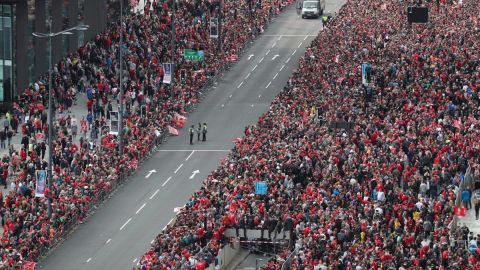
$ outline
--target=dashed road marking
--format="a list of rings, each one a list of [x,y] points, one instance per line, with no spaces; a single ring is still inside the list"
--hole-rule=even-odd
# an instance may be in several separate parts
[[[249,79],[247,78],[252,74],[250,73],[249,72],[245,78],[245,79]]]
[[[285,63],[288,63],[289,62],[291,58],[289,57],[286,61]]]
[[[305,38],[303,40],[305,41],[308,37],[309,36],[305,36]]]
[[[89,258],[85,261],[88,263],[93,259],[91,258]]]
[[[285,66],[286,65],[282,65],[282,68],[281,66],[280,71],[282,71]]]
[[[170,177],[162,184],[162,188],[163,187],[170,181],[172,177]]]
[[[264,59],[264,57],[262,57],[259,62],[260,64]]]
[[[292,53],[292,57],[297,51],[296,48]]]
[[[138,259],[139,258],[135,258],[133,261],[134,264]]]
[[[137,215],[146,205],[146,203],[144,203],[136,212]]]
[[[152,194],[149,199],[151,200],[152,199],[156,196],[159,191],[159,190],[158,188],[155,192],[155,193]]]
[[[243,84],[243,80],[237,87],[237,89],[241,87]]]
[[[300,42],[298,46],[296,47],[299,48],[300,48],[303,43],[304,42]]]
[[[183,165],[183,164],[184,163],[180,164],[178,168],[173,172],[176,174],[178,172]]]
[[[190,157],[194,154],[195,151],[193,149],[189,156],[184,160],[187,161],[188,161]],[[231,98],[231,95],[230,96]]]
[[[120,228],[120,230],[123,230],[128,223],[133,219],[131,218],[129,218]]]
[[[257,65],[256,64],[252,70],[253,71],[259,66]]]
[[[266,87],[264,88],[268,88],[271,84],[271,80]]]
[[[111,238],[109,238],[106,242],[107,245],[110,241],[111,243]]]
[[[273,81],[278,75],[278,73],[276,73],[273,78]]]

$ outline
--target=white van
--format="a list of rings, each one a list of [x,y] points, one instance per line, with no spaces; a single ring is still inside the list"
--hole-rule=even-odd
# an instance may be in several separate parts
[[[304,0],[301,4],[301,14],[302,18],[308,18],[312,17],[317,18],[322,15],[325,8],[325,0]],[[299,5],[296,7],[299,8]]]

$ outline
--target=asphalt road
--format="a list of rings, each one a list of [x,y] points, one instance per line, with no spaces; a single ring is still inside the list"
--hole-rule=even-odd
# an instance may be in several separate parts
[[[162,145],[159,151],[143,164],[126,184],[122,187],[63,243],[38,265],[38,269],[60,269],[64,270],[77,269],[130,269],[138,259],[149,247],[153,239],[174,217],[174,208],[183,206],[193,192],[200,187],[201,183],[211,171],[218,167],[219,161],[224,158],[233,146],[232,140],[243,135],[244,127],[257,121],[259,116],[268,110],[270,102],[285,84],[292,73],[305,49],[321,28],[321,20],[302,20],[296,13],[294,5],[273,21],[265,32],[256,40],[232,68],[217,83],[194,112],[188,116],[188,125],[207,121],[209,128],[207,142],[196,142],[193,146],[189,145],[186,129],[180,131],[180,136],[172,138]],[[337,10],[344,1],[327,1],[327,11]],[[146,178],[151,170],[157,171]]]

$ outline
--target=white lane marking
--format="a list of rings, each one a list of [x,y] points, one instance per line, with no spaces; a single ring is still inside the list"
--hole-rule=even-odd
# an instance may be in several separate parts
[[[274,48],[276,46],[276,42],[275,41],[271,47],[272,48]]]
[[[304,43],[302,42],[301,41],[297,47],[297,48],[301,48],[299,47]]]
[[[167,225],[171,225],[171,224],[174,220],[174,218],[172,218],[167,224]]]
[[[267,56],[270,52],[270,48],[266,53]]]
[[[111,238],[109,238],[106,242],[107,245],[110,241],[111,243]]]
[[[243,84],[243,80],[237,87],[237,89],[241,87]]]
[[[256,64],[252,70],[253,71],[259,66],[257,65]]]
[[[154,238],[150,243],[153,244],[155,240]]]
[[[282,71],[285,66],[286,65],[282,65],[282,68],[281,66],[280,71]]]
[[[91,258],[89,258],[85,261],[88,263],[93,259]]]
[[[183,164],[184,163],[180,164],[178,168],[173,172],[176,174],[178,172],[183,165]]]
[[[273,81],[278,75],[278,74],[277,72],[273,78]]]
[[[280,55],[276,54],[277,55],[273,55],[275,56],[271,59],[274,60]]]
[[[271,80],[266,87],[264,88],[268,88],[271,84]]]
[[[245,78],[245,79],[249,79],[247,78],[252,74],[250,73],[249,72]]]
[[[144,203],[136,212],[137,215],[146,205],[146,203]]]
[[[264,59],[264,57],[262,57],[259,62],[260,64]]]
[[[297,50],[295,49],[292,53],[292,57],[296,52]]]
[[[187,161],[188,161],[190,157],[194,154],[195,150],[192,150],[192,151],[189,156],[184,160]],[[231,95],[230,96],[231,98]]]
[[[288,63],[289,62],[291,58],[289,57],[286,61],[285,63]]]
[[[194,178],[196,174],[200,173],[200,171],[199,170],[195,170],[194,172],[193,170],[191,177],[190,175],[189,179],[193,179]]]
[[[120,230],[124,230],[122,229],[130,222],[132,218],[129,218],[120,228]]]
[[[232,94],[228,96],[230,97],[228,98],[232,98]]]
[[[162,188],[163,187],[170,181],[172,177],[170,177],[162,184]]]
[[[154,194],[151,195],[149,199],[151,200],[152,199],[156,196],[159,191],[159,189],[157,189]]]
[[[189,152],[193,150],[177,149],[161,149],[163,150],[158,150],[158,152]],[[207,150],[209,149],[204,150],[200,150],[198,149],[194,151],[197,152],[230,152],[231,150],[221,149],[213,150],[214,149]]]
[[[309,36],[305,36],[305,38],[303,40],[305,41],[308,37]]]
[[[252,53],[250,56],[249,54],[248,60],[250,60],[254,55]]]
[[[149,178],[153,173],[156,173],[156,170],[154,169],[152,170],[148,171],[150,172],[145,176],[145,178]]]
[[[134,264],[138,259],[136,257],[133,261]]]
[[[282,38],[282,35],[281,35],[276,39],[279,40]]]

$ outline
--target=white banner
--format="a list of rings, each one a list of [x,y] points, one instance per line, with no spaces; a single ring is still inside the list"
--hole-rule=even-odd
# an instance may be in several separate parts
[[[45,190],[47,178],[47,174],[45,170],[37,170],[36,173],[36,180],[35,197],[45,197]]]
[[[172,83],[171,82],[172,76],[172,72],[171,63],[163,63],[164,75],[163,79],[163,83],[168,84]]]

